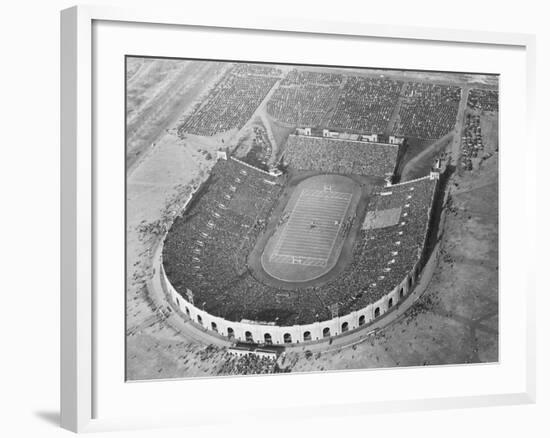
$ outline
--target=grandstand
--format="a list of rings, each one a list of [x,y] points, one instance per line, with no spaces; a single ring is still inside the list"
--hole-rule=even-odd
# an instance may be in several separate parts
[[[301,170],[314,170],[329,173],[385,176],[393,174],[399,150],[397,145],[377,143],[353,141],[322,137],[291,135],[287,142],[284,157],[284,162],[293,168]]]
[[[301,86],[314,84],[318,85],[335,86],[341,85],[344,81],[344,77],[342,74],[322,72],[302,70],[292,69],[285,77],[281,84],[283,86]]]
[[[308,84],[303,86],[278,87],[273,94],[267,104],[267,111],[274,118],[286,124],[293,126],[323,126],[328,117],[328,113],[335,105],[340,92],[340,87],[331,85],[327,86],[312,84]]]
[[[468,107],[474,109],[478,109],[484,111],[498,111],[499,106],[498,105],[499,95],[498,90],[471,89],[468,95]]]
[[[190,134],[205,136],[211,136],[228,131],[235,128],[240,129],[249,120],[256,109],[276,82],[278,78],[272,74],[270,69],[265,70],[262,66],[246,66],[240,65],[227,72],[211,91],[203,103],[197,106],[178,129],[179,135]]]
[[[347,78],[345,85],[339,98],[334,112],[328,124],[331,129],[352,133],[381,133],[385,132],[398,100],[402,85],[402,82],[387,79],[356,77],[352,76]]]
[[[269,100],[267,107],[268,113],[274,118],[286,124],[293,126],[318,128],[323,127],[351,134],[381,134],[387,131],[389,122],[394,112],[403,86],[403,82],[382,78],[347,76],[341,74],[292,70],[286,76]]]
[[[423,139],[438,139],[452,130],[455,125],[461,94],[461,88],[457,86],[448,86],[426,83],[413,82],[408,84],[404,102],[400,107],[398,121],[394,127],[393,134],[398,136],[413,137]]]

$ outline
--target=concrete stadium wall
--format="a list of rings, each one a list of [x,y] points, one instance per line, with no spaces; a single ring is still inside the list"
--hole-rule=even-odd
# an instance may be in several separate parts
[[[282,326],[228,321],[222,318],[211,315],[205,311],[198,308],[181,296],[171,284],[166,275],[161,261],[160,268],[161,283],[174,306],[183,314],[208,331],[215,332],[219,335],[229,338],[231,328],[233,332],[233,339],[245,342],[249,340],[259,343],[264,343],[266,334],[270,335],[272,344],[293,344],[315,342],[341,335],[347,331],[352,331],[379,319],[393,307],[406,297],[415,285],[420,267],[418,261],[414,267],[394,289],[374,303],[370,304],[364,308],[330,320],[310,324],[290,326]],[[305,335],[308,331],[310,335],[310,340],[306,340]],[[285,342],[285,337],[288,341],[290,335],[290,342]]]

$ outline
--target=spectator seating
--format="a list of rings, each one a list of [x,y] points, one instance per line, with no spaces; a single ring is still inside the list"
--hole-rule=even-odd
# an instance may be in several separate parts
[[[335,85],[337,86],[342,84],[344,80],[344,76],[342,74],[312,71],[292,69],[286,76],[281,83],[282,86],[289,86],[293,85],[302,86],[315,84],[320,85],[328,85],[330,86]]]
[[[242,74],[243,66],[237,66],[237,73],[232,69],[219,81],[206,98],[204,102],[195,107],[192,112],[178,129],[180,136],[185,133],[204,136],[211,136],[222,133],[234,128],[241,129],[252,116],[256,109],[276,82],[278,77],[264,75]],[[251,71],[257,70],[251,67]]]
[[[460,163],[462,168],[466,170],[473,170],[473,160],[484,153],[485,146],[483,142],[480,123],[480,115],[475,115],[467,114],[464,125],[463,135],[461,140],[461,152]]]
[[[252,76],[250,75],[259,76],[271,76],[278,77],[282,75],[282,71],[278,68],[268,65],[260,64],[238,63],[233,68],[232,72],[234,75],[245,76]]]
[[[393,173],[395,167],[398,151],[398,147],[394,145],[344,140],[322,137],[291,135],[287,141],[284,156],[284,161],[293,168],[301,170],[317,170],[329,173],[351,174],[381,176]]]
[[[269,170],[268,163],[272,155],[272,146],[267,133],[264,127],[254,126],[253,129],[253,133],[252,144],[249,151],[243,159],[243,161],[253,166],[261,169],[265,171]]]
[[[386,79],[348,76],[339,98],[334,112],[329,123],[329,129],[351,133],[358,133],[379,134],[385,132],[398,100],[402,85],[402,82]]]
[[[498,90],[471,89],[468,96],[468,106],[473,109],[478,109],[484,111],[498,111],[499,106],[498,102],[499,98]]]
[[[399,111],[399,118],[393,129],[393,135],[426,139],[438,139],[452,130],[455,125],[461,94],[461,87],[413,82],[408,84],[406,95]]]
[[[275,91],[268,102],[267,107],[268,113],[274,118],[286,124],[294,126],[322,126],[326,124],[327,115],[329,111],[335,104],[340,92],[340,86],[307,84],[302,86],[279,86]]]

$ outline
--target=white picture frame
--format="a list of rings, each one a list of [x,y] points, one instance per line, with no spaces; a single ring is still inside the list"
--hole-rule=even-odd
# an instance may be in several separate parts
[[[524,130],[519,133],[530,150],[535,147],[534,128],[534,67],[535,39],[533,35],[423,28],[365,23],[322,22],[292,17],[255,16],[240,13],[230,17],[218,15],[212,11],[185,8],[179,11],[165,11],[155,8],[136,10],[89,6],[78,6],[61,11],[61,329],[61,426],[75,432],[201,424],[207,421],[208,414],[205,410],[201,415],[182,415],[175,412],[163,412],[162,407],[147,417],[137,415],[133,417],[121,411],[119,415],[99,415],[98,387],[102,378],[96,354],[100,347],[95,325],[102,318],[95,296],[98,285],[96,228],[98,195],[94,183],[100,169],[93,152],[94,122],[96,115],[94,85],[98,79],[94,60],[98,50],[94,24],[100,22],[120,24],[130,23],[134,26],[153,26],[157,31],[178,25],[203,31],[231,29],[253,33],[271,32],[278,35],[308,35],[314,39],[320,35],[345,36],[356,39],[368,38],[415,44],[434,43],[463,45],[466,49],[480,45],[492,48],[507,48],[524,53],[525,93]],[[534,276],[528,262],[520,266],[516,275],[521,278],[521,322],[518,326],[525,347],[521,352],[521,375],[516,375],[518,386],[512,390],[421,398],[391,394],[388,399],[373,400],[359,397],[346,403],[330,404],[328,400],[304,400],[300,412],[280,410],[293,417],[303,418],[315,415],[362,415],[369,412],[393,412],[418,409],[432,409],[530,403],[535,401]],[[535,185],[534,168],[528,172],[525,168],[518,178],[523,178],[522,193],[535,204],[535,196],[531,190]],[[188,391],[216,390],[216,378],[188,383]],[[535,225],[534,213],[523,212],[530,225],[526,231],[526,248],[534,247]],[[260,421],[267,416],[268,407],[255,406],[249,401],[250,417]],[[343,374],[348,382],[360,375],[352,373],[330,373],[330,379],[337,379]],[[312,386],[311,376],[289,376],[295,386],[302,379]],[[231,415],[220,414],[218,422],[231,421]],[[134,396],[139,390],[139,384],[132,384]],[[168,382],[158,391],[168,391]],[[258,377],[244,379],[250,382]],[[425,374],[427,370],[416,370]],[[389,371],[370,371],[384,373]]]

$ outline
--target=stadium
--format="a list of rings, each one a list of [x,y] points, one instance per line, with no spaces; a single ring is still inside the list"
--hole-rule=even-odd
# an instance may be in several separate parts
[[[498,76],[297,65],[129,57],[127,72],[127,218],[126,371],[129,380],[295,372],[486,362],[498,360]]]
[[[341,81],[341,75],[297,73],[291,70],[267,102],[267,113],[282,124],[294,127],[280,149],[277,164],[269,167],[235,156],[231,147],[220,148],[208,178],[197,188],[166,234],[162,246],[158,265],[163,290],[178,313],[213,336],[231,341],[267,345],[292,345],[325,341],[362,330],[383,318],[406,299],[419,279],[429,249],[427,244],[439,182],[439,169],[434,169],[425,176],[410,181],[396,182],[405,143],[403,136],[374,134],[392,113],[384,107],[401,88],[395,81],[375,82],[371,86],[382,92],[377,113],[368,110],[368,117],[356,121],[362,114],[354,106],[327,103],[334,98],[334,89],[349,100],[360,79]],[[189,117],[181,128],[181,134],[212,135],[236,124],[240,126],[252,117],[252,111],[224,113],[241,119],[226,121],[218,115],[211,118],[217,122],[210,125],[203,112],[209,101]],[[272,88],[277,69],[260,71],[241,84],[252,89],[245,93],[253,110],[268,93],[261,87]],[[239,81],[236,72],[223,83]],[[292,104],[305,98],[303,106]],[[306,87],[309,97],[300,94]],[[232,99],[225,94],[224,103]]]

